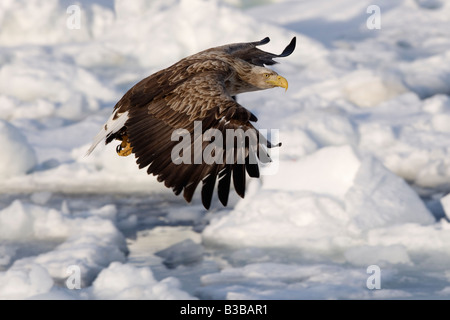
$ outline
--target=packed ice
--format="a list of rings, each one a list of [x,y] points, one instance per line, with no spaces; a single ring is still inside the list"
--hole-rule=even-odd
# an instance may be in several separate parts
[[[16,0],[0,2],[0,299],[446,299],[450,298],[450,20],[450,2],[442,0],[334,0],[295,1],[275,0],[181,0],[123,1]],[[87,157],[86,152],[117,101],[135,82],[197,51],[224,44],[260,40],[269,35],[272,41],[262,49],[279,54],[293,36],[297,36],[297,49],[273,68],[289,81],[289,91],[275,89],[241,95],[238,101],[258,116],[258,126],[283,145],[273,150],[275,160],[260,179],[249,179],[245,200],[233,195],[226,209],[215,199],[211,210],[205,212],[197,195],[190,205],[136,166],[134,159],[117,157],[114,144],[100,146]]]

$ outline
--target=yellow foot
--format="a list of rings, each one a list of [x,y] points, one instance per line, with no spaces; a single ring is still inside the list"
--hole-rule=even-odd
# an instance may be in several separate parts
[[[118,147],[117,145],[117,150],[116,150],[118,155],[124,157],[129,156],[132,152],[132,148],[129,142],[128,141],[128,136],[124,135],[122,138],[122,142]]]

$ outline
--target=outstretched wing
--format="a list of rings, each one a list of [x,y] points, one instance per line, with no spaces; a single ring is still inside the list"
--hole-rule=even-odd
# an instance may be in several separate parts
[[[222,50],[226,53],[243,60],[254,65],[260,66],[277,64],[277,62],[272,59],[276,58],[287,57],[295,50],[296,44],[296,37],[294,37],[282,53],[277,55],[272,53],[266,52],[257,48],[257,46],[265,45],[270,42],[270,38],[267,37],[259,41],[246,43],[239,43],[222,46],[217,48],[213,48],[212,50],[217,49]]]
[[[181,80],[176,80],[174,73],[166,72],[165,76],[173,79],[163,79],[163,74],[143,80],[127,93],[121,101],[120,109],[128,111],[128,119],[125,124],[128,138],[140,168],[147,168],[148,174],[152,174],[178,195],[182,192],[185,199],[190,202],[198,185],[202,182],[202,201],[205,208],[209,208],[217,178],[219,199],[226,206],[232,177],[235,190],[243,198],[245,193],[245,172],[254,177],[259,177],[258,164],[254,162],[255,155],[260,157],[260,161],[267,162],[271,159],[262,151],[265,141],[259,141],[259,134],[250,122],[258,120],[254,115],[235,101],[226,91],[224,83],[232,71],[221,68],[214,71],[194,72],[190,75],[178,76]],[[244,143],[232,142],[232,146],[226,146],[226,136],[228,128],[241,133],[239,134],[256,135],[256,140],[244,139]],[[173,137],[178,132],[184,132],[187,143],[181,153],[176,154],[175,157],[183,157],[184,163],[175,162],[173,151],[181,142]],[[211,148],[212,141],[204,141],[203,136],[210,129],[214,129],[222,134],[220,143],[214,139],[215,148]],[[204,151],[208,146],[214,156],[222,155],[222,160],[207,164],[202,158]],[[167,86],[160,92],[153,92],[162,86],[154,81],[164,82]],[[226,149],[233,150],[235,156],[226,158]],[[242,159],[237,158],[238,154],[244,155]],[[184,152],[191,152],[188,158]],[[198,136],[199,131],[202,135]]]

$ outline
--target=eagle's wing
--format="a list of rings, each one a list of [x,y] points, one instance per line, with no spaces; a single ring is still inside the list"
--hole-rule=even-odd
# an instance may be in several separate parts
[[[239,43],[227,45],[219,47],[223,51],[235,57],[243,60],[254,65],[260,66],[277,64],[278,63],[272,59],[277,58],[286,57],[293,53],[296,46],[296,37],[293,37],[290,43],[286,47],[281,54],[275,54],[263,51],[256,47],[269,43],[271,38],[267,37],[259,41],[244,43]]]
[[[179,76],[177,81],[174,73],[166,72],[143,80],[130,90],[119,103],[121,112],[128,112],[128,118],[125,124],[129,141],[140,168],[148,167],[147,172],[156,176],[158,180],[174,191],[177,195],[182,192],[185,199],[190,203],[197,185],[202,181],[202,201],[205,207],[209,209],[217,176],[219,178],[218,193],[220,201],[226,206],[232,177],[236,192],[243,198],[245,191],[245,170],[250,176],[259,177],[258,164],[251,161],[257,152],[261,162],[267,162],[271,159],[260,150],[264,149],[265,140],[259,141],[259,134],[249,121],[258,121],[254,115],[235,101],[226,91],[224,83],[232,71],[221,68],[217,71],[194,72],[191,76]],[[233,161],[226,161],[224,151],[222,163],[207,164],[194,159],[195,149],[200,143],[202,155],[209,142],[194,140],[194,124],[201,125],[203,134],[209,129],[218,129],[223,135],[222,147],[226,145],[225,140],[227,129],[253,130],[253,134],[257,136],[257,145],[233,145],[234,155],[244,151],[245,163],[240,162],[234,157]],[[191,157],[190,163],[174,164],[171,152],[180,140],[172,141],[172,134],[178,129],[184,129],[189,132]],[[161,83],[167,84],[166,89],[161,89]],[[164,75],[173,79],[163,79]],[[163,90],[162,92],[152,92],[156,90]]]

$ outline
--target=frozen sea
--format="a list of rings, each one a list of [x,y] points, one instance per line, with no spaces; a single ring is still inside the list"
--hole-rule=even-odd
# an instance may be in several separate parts
[[[0,11],[0,299],[253,299],[450,299],[450,160],[450,1],[440,0],[271,0],[139,0],[135,1],[1,0]],[[134,83],[188,55],[222,44],[260,40],[268,35],[272,41],[262,49],[279,54],[292,38],[297,36],[297,50],[272,68],[289,80],[289,91],[275,89],[241,95],[238,101],[258,116],[258,128],[269,130],[283,144],[274,154],[276,160],[260,180],[250,180],[245,200],[233,196],[227,209],[214,200],[211,211],[204,210],[197,194],[190,205],[136,166],[134,158],[117,158],[114,144],[98,147],[88,158],[84,155],[117,101]]]

